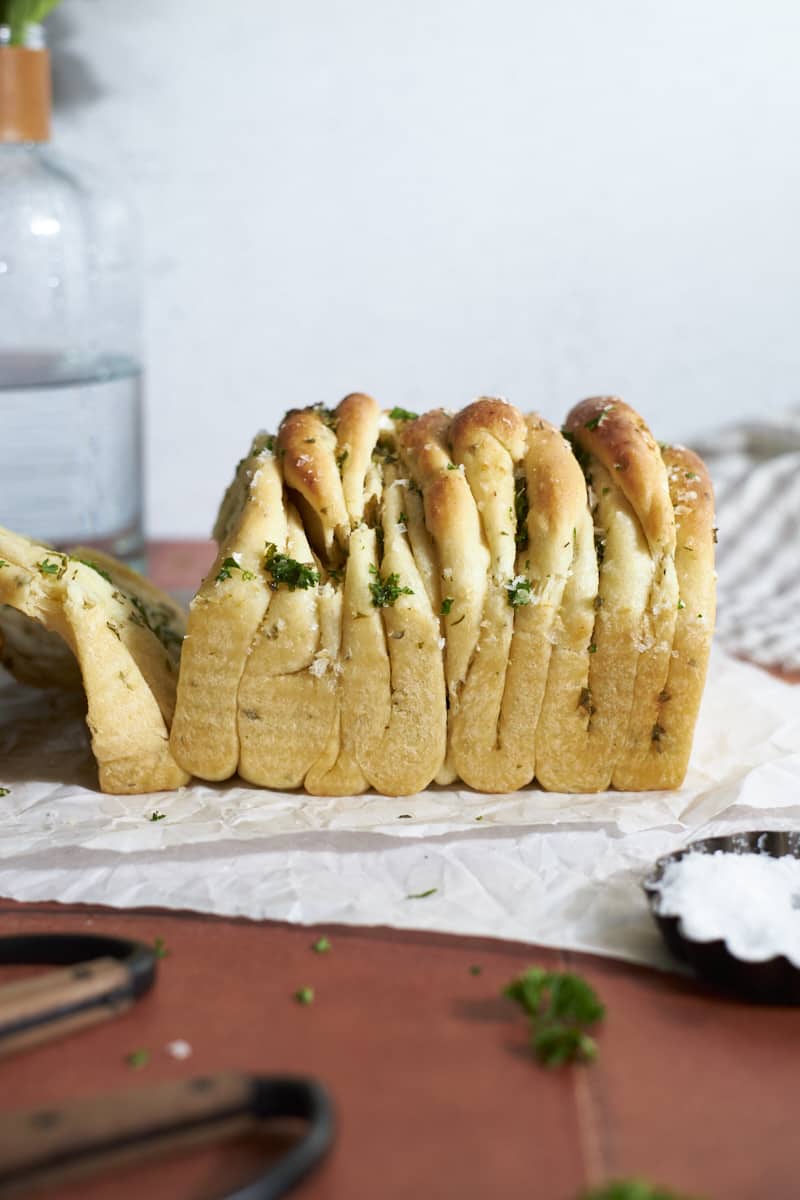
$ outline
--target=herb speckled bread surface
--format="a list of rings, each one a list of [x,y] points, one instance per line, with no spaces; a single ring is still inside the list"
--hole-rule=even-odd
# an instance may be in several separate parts
[[[684,778],[705,678],[714,620],[713,494],[707,471],[691,451],[657,444],[642,418],[618,398],[587,399],[569,412],[564,431],[497,398],[481,398],[455,414],[438,409],[420,415],[398,408],[383,414],[374,398],[353,393],[332,410],[317,406],[288,413],[275,436],[260,434],[239,466],[217,520],[218,558],[191,605],[171,736],[173,758],[188,773],[213,780],[239,773],[252,784],[279,789],[303,787],[313,795],[349,795],[370,789],[399,795],[458,780],[481,791],[508,792],[533,783],[562,792],[675,788]]]

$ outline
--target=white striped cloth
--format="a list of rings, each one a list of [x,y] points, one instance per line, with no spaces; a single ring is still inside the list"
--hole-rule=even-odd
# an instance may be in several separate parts
[[[717,547],[718,592],[717,639],[730,651],[764,665],[800,671],[800,409],[724,431],[712,441],[693,444],[708,464],[715,487],[719,539]]]

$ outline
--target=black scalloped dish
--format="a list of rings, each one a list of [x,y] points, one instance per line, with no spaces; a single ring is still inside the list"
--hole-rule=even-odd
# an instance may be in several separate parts
[[[658,859],[653,870],[643,883],[654,918],[669,949],[676,958],[690,966],[697,976],[715,987],[752,1003],[792,1005],[800,1003],[800,970],[782,955],[767,960],[754,962],[740,959],[731,952],[723,939],[700,943],[685,936],[679,916],[662,916],[658,911],[659,884],[667,864],[681,859],[691,853],[712,853],[723,851],[741,854],[760,853],[778,857],[789,855],[800,859],[800,832],[756,831],[696,841],[679,851]]]

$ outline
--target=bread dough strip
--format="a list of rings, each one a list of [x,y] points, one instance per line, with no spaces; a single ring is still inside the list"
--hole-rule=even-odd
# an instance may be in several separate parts
[[[631,408],[615,397],[597,397],[582,402],[568,415],[567,424],[579,446],[596,457],[608,473],[612,486],[618,486],[632,507],[645,535],[651,560],[651,583],[637,644],[639,656],[630,715],[612,777],[613,785],[623,790],[638,790],[648,785],[646,765],[649,760],[660,703],[670,665],[678,602],[678,586],[675,568],[675,522],[665,468],[658,447],[643,419]]]
[[[426,526],[437,549],[442,600],[452,601],[442,619],[446,639],[445,654],[445,675],[449,708],[447,757],[436,777],[438,783],[453,783],[458,777],[450,739],[464,684],[477,646],[488,586],[490,555],[484,537],[476,504],[462,467],[453,462],[450,452],[451,416],[442,410],[434,410],[405,425],[399,436],[401,454],[412,478],[422,492]]]
[[[285,548],[287,532],[280,465],[270,449],[274,439],[260,434],[247,457],[240,464],[223,502],[214,533],[219,545],[218,557],[191,604],[171,740],[174,756],[188,771],[210,781],[228,778],[237,770],[240,750],[237,723],[237,693],[251,645],[267,609],[271,595],[264,569],[265,544]]]
[[[640,787],[670,789],[679,787],[685,777],[706,676],[715,619],[714,528],[714,500],[710,477],[702,460],[690,450],[680,447],[665,447],[662,452],[667,472],[676,525],[676,565],[680,595],[672,654],[666,684],[660,696],[656,723],[651,732],[648,757],[640,769]]]

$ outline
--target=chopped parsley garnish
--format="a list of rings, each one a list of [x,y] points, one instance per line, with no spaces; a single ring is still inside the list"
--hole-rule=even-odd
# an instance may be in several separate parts
[[[370,564],[369,570],[374,579],[369,584],[373,606],[379,608],[393,606],[401,595],[413,595],[414,591],[406,586],[400,586],[399,574],[391,573],[385,578],[381,577],[380,573],[374,565]]]
[[[508,602],[513,608],[524,606],[531,603],[531,582],[526,576],[516,576],[515,578],[507,582],[504,586],[507,592]]]
[[[516,543],[518,547],[523,548],[528,545],[528,537],[527,520],[529,512],[529,502],[525,476],[520,476],[515,479],[515,491],[514,506],[516,522]]]
[[[157,810],[156,810],[151,813],[149,820],[152,822],[156,822],[166,818],[166,814]]]
[[[344,449],[336,458],[336,462],[340,475],[341,475],[344,466],[349,456],[349,449]]]
[[[439,890],[436,886],[418,893],[407,894],[406,899],[419,899],[426,898],[434,894]]]
[[[597,646],[594,642],[589,645],[588,650],[590,654],[593,654],[597,652]]]
[[[475,976],[480,976],[482,973],[482,966],[475,964],[469,967],[469,971],[470,975]]]
[[[294,994],[294,998],[298,1004],[305,1006],[311,1005],[313,1002],[315,997],[315,993],[313,988],[309,986],[305,986],[296,990]]]
[[[110,574],[105,570],[100,567],[94,562],[90,560],[78,559],[79,562],[93,570],[108,582],[111,583],[112,581]]]
[[[406,512],[401,512],[397,518],[398,524],[407,525],[408,520]]]
[[[163,959],[169,956],[170,952],[166,945],[165,940],[160,936],[155,938],[153,946],[153,949],[156,959]]]
[[[219,582],[232,578],[231,572],[236,570],[241,572],[241,578],[245,581],[253,580],[255,576],[253,572],[242,568],[240,563],[233,557],[227,557],[223,562],[219,572],[216,577],[216,581]]]
[[[291,592],[297,589],[305,590],[319,583],[319,572],[310,564],[301,563],[282,553],[278,552],[275,543],[266,543],[265,567],[272,577],[273,582],[270,586],[275,590],[281,583],[285,583]]]
[[[42,561],[35,564],[43,576],[54,576],[60,579],[66,571],[67,561],[63,556],[60,563],[51,562],[46,556]]]
[[[609,404],[602,409],[600,413],[597,414],[584,423],[584,428],[591,431],[596,429],[600,426],[607,416],[613,409],[613,405]]]
[[[0,798],[6,796],[10,794],[10,789],[6,787],[0,787]]]
[[[677,605],[678,610],[682,610],[686,608],[686,606],[685,602],[681,599],[679,599]]]
[[[442,599],[440,615],[449,615],[451,611],[454,601],[454,597],[448,596]]]
[[[520,1006],[530,1020],[530,1034],[533,1053],[543,1065],[555,1067],[571,1061],[590,1061],[596,1057],[597,1048],[594,1039],[586,1033],[586,1028],[603,1019],[605,1010],[592,988],[579,975],[563,972],[552,972],[536,967],[531,967],[506,987],[502,993]]]
[[[390,419],[394,420],[407,421],[416,420],[419,414],[398,406],[392,408],[389,414]]]
[[[627,1180],[615,1180],[606,1185],[582,1193],[578,1200],[699,1200],[699,1196],[694,1198],[669,1191],[661,1187],[654,1186],[642,1179],[631,1179]]]
[[[150,1051],[145,1048],[140,1048],[131,1052],[127,1055],[125,1060],[128,1066],[135,1070],[141,1069],[149,1063],[150,1059]]]
[[[697,473],[690,471],[686,471],[684,477],[688,480],[693,480],[697,478]]]
[[[312,950],[315,952],[320,954],[329,952],[331,948],[331,944],[328,938],[323,935],[312,944]]]
[[[447,464],[447,470],[450,471],[455,471],[459,469],[457,464],[451,462]]]
[[[0,559],[0,569],[7,567],[9,567],[10,564],[5,560],[1,558]]]

